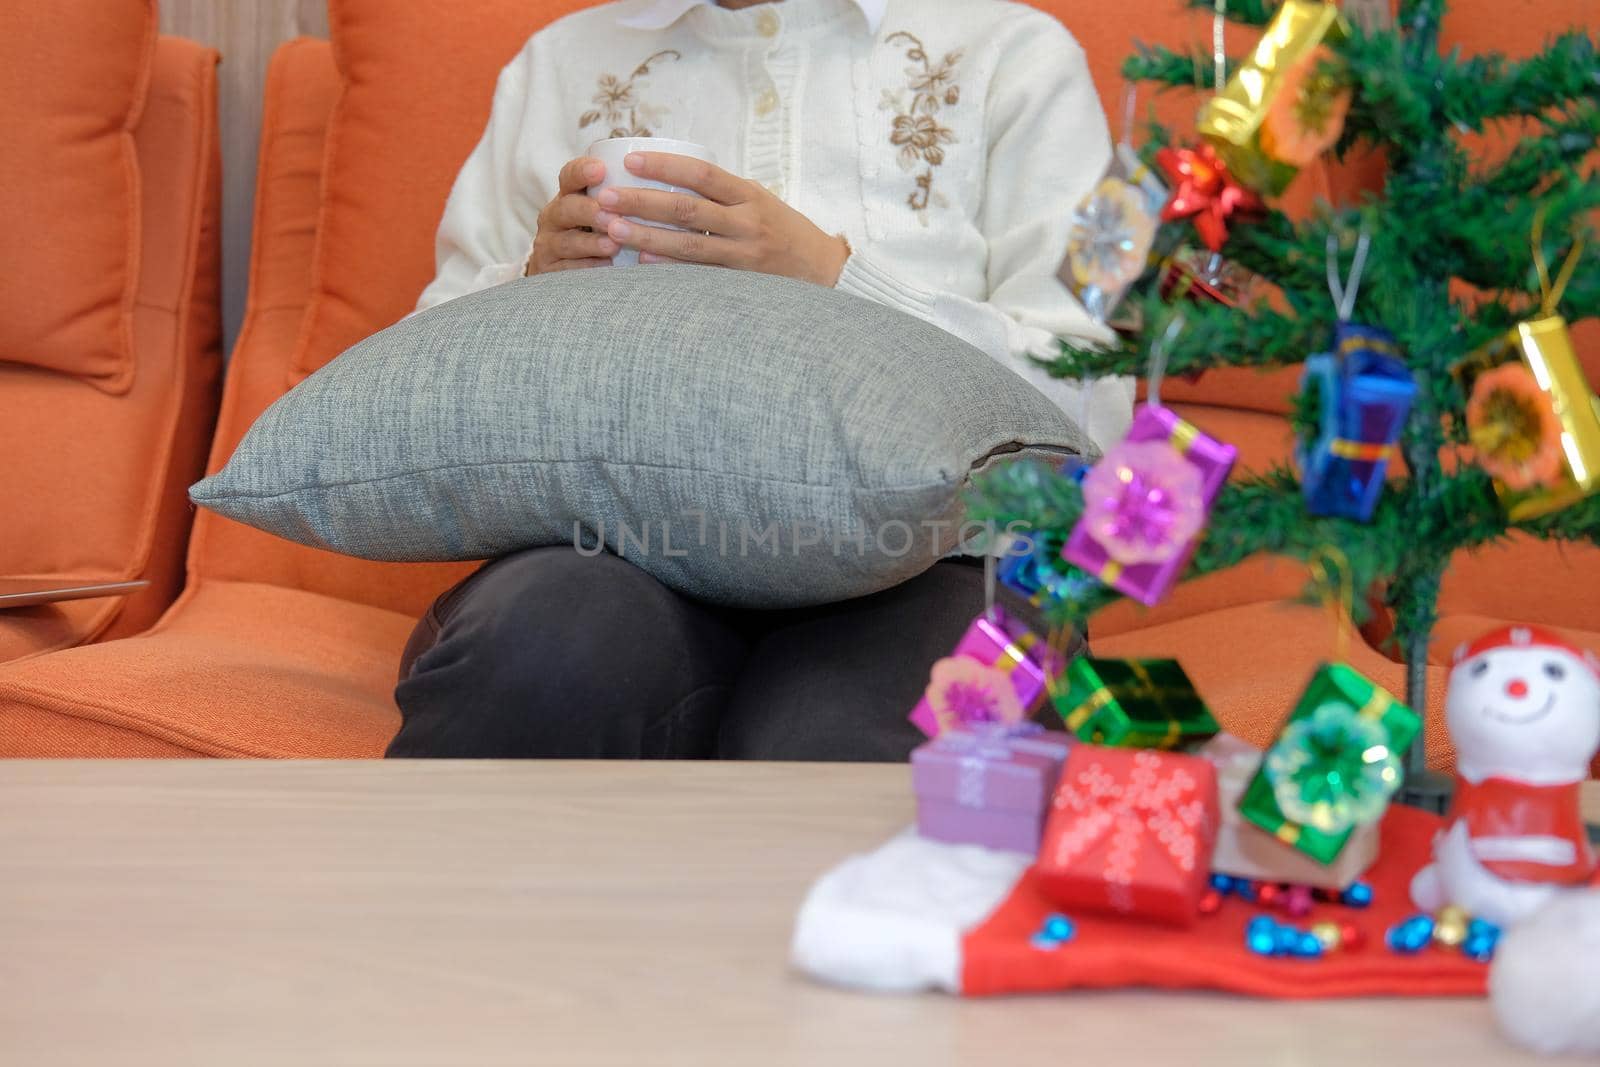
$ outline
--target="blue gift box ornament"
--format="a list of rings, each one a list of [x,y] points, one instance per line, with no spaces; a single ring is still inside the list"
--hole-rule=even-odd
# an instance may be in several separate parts
[[[997,571],[999,582],[1020,594],[1037,608],[1064,601],[1081,599],[1098,585],[1098,580],[1061,560],[1062,539],[1036,532],[1029,536],[1028,544],[1015,547],[1014,554],[1002,558]]]
[[[1320,408],[1317,435],[1297,448],[1296,457],[1302,473],[1302,486],[1308,510],[1313,515],[1347,518],[1365,522],[1371,518],[1384,487],[1388,463],[1393,456],[1418,389],[1412,373],[1400,357],[1394,336],[1379,328],[1343,322],[1336,329],[1336,352],[1314,355],[1306,361],[1301,391],[1315,389]]]
[[[1061,554],[1065,539],[1039,531],[1027,535],[1024,543],[1014,546],[1011,553],[1001,558],[997,572],[999,582],[1026,598],[1036,607],[1042,607],[1047,603],[1080,597],[1098,585],[1096,579],[1062,561]],[[1093,464],[1091,460],[1078,456],[1067,456],[1057,468],[1057,472],[1080,483]]]

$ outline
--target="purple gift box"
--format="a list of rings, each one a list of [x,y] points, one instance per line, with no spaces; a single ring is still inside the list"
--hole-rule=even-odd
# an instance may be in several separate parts
[[[1174,556],[1164,561],[1124,565],[1112,558],[1106,548],[1080,523],[1074,530],[1062,552],[1063,559],[1100,579],[1103,583],[1148,606],[1153,606],[1165,596],[1187,565],[1203,533],[1197,534]],[[1207,514],[1230,474],[1237,457],[1237,448],[1204,434],[1166,407],[1147,405],[1137,408],[1126,442],[1167,442],[1200,472],[1204,505]]]
[[[911,756],[913,785],[918,801],[918,832],[926,838],[1031,854],[1037,854],[1048,806],[1073,739],[1065,733],[1046,731],[1035,723],[1012,726],[993,725],[971,731],[954,729],[918,747]]]
[[[973,621],[950,656],[962,657],[999,672],[1008,681],[1015,696],[1012,721],[1023,721],[1042,705],[1051,679],[1059,677],[1065,666],[1062,657],[1023,625],[997,607]],[[939,691],[937,675],[908,718],[929,737],[936,737],[947,727],[980,727],[988,723],[1009,721],[1000,705],[1014,702],[986,699],[982,689],[985,680],[970,681],[965,686]]]

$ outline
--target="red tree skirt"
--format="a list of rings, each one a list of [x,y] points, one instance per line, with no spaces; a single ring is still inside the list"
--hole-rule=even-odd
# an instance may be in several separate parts
[[[1384,820],[1379,860],[1364,878],[1374,889],[1374,903],[1366,910],[1319,903],[1310,916],[1293,920],[1236,897],[1227,897],[1219,913],[1202,917],[1189,929],[1163,928],[1134,921],[1087,914],[1070,914],[1077,928],[1076,938],[1051,950],[1035,947],[1031,940],[1057,908],[1041,895],[1031,870],[1022,877],[1004,903],[962,940],[961,991],[967,996],[1133,986],[1216,989],[1274,998],[1317,998],[1371,996],[1483,996],[1489,968],[1458,953],[1433,946],[1414,956],[1397,955],[1383,943],[1388,928],[1416,911],[1409,899],[1409,881],[1430,858],[1432,837],[1441,824],[1436,817],[1414,809],[1394,807]],[[1266,913],[1301,928],[1322,920],[1354,923],[1366,937],[1360,949],[1337,951],[1316,959],[1262,957],[1246,948],[1245,929],[1251,918]]]

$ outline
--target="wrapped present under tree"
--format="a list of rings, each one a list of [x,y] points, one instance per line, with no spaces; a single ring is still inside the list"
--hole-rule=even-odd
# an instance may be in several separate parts
[[[911,756],[913,787],[918,803],[918,831],[925,837],[955,843],[971,843],[997,849],[1035,854],[1038,849],[1046,811],[1072,742],[1066,735],[1026,723],[1015,726],[993,726],[950,730],[918,747]]]
[[[1219,728],[1209,709],[1177,659],[1101,659],[1084,656],[1070,662],[1064,680],[1055,686],[1052,698],[1068,730],[1083,741],[1112,747],[1169,749],[1215,736]]]
[[[1080,744],[1071,750],[1054,795],[1035,871],[1041,887],[1062,909],[1085,909],[1182,925],[1192,923],[1209,882],[1211,856],[1219,818],[1216,777],[1212,765],[1203,759],[1174,753],[1109,748]]]
[[[1344,890],[1363,876],[1379,856],[1381,824],[1358,825],[1331,864],[1319,862],[1246,819],[1239,809],[1242,798],[1261,767],[1263,751],[1231,735],[1219,734],[1196,753],[1211,762],[1217,771],[1221,820],[1212,860],[1212,872],[1242,879],[1307,886],[1336,891]]]
[[[1245,819],[1322,864],[1332,864],[1358,827],[1374,824],[1382,817],[1403,778],[1402,756],[1421,730],[1421,718],[1381,687],[1343,663],[1318,668],[1246,790],[1238,808]]]

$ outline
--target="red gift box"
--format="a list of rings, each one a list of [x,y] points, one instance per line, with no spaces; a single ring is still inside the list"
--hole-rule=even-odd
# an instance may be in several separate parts
[[[1217,781],[1214,766],[1203,758],[1171,753],[1079,745],[1069,755],[1053,800],[1035,871],[1040,889],[1061,908],[1101,911],[1182,925],[1193,922],[1209,882],[1211,856],[1220,821]]]

